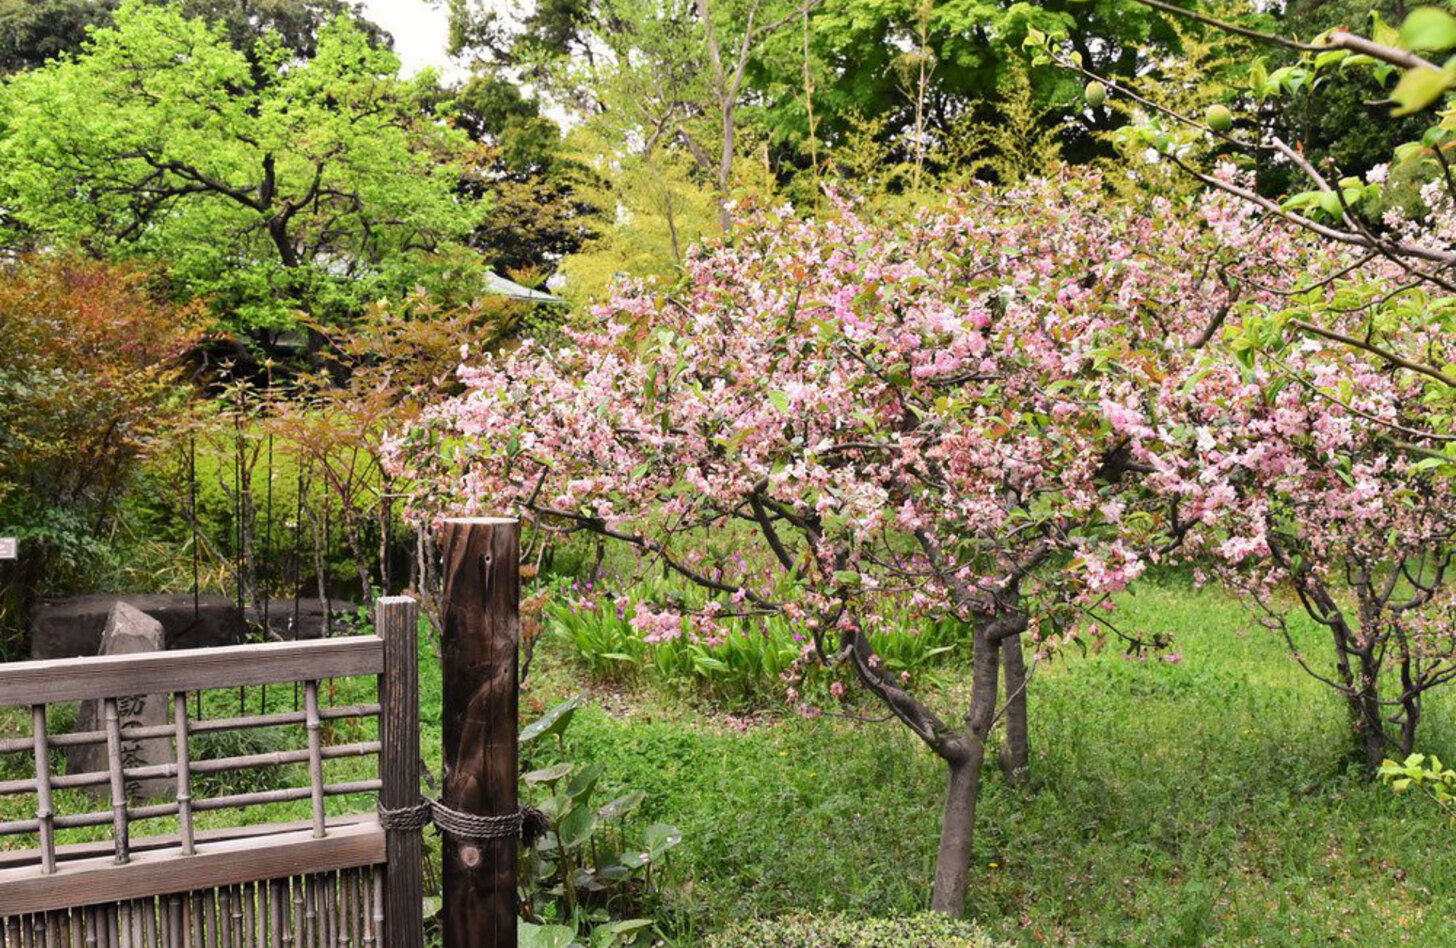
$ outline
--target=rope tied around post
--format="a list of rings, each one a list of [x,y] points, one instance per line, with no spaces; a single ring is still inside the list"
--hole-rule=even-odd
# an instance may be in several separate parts
[[[452,809],[438,799],[426,798],[414,806],[391,809],[379,805],[378,816],[381,827],[387,830],[420,831],[432,823],[439,832],[463,840],[477,840],[520,837],[524,845],[531,846],[551,829],[551,822],[544,812],[533,806],[523,805],[513,814],[490,816],[465,813]]]

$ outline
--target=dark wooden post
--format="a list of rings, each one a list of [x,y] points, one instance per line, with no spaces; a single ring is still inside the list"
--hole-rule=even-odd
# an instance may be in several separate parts
[[[508,518],[447,519],[441,536],[444,591],[442,626],[444,804],[463,813],[486,816],[507,816],[517,813],[518,719],[517,652],[519,632],[519,523]],[[516,948],[518,910],[516,880],[519,841],[516,837],[464,842],[447,836],[442,840],[444,948]]]
[[[380,805],[388,810],[415,806],[420,800],[420,761],[418,691],[418,606],[410,597],[381,597],[375,604],[376,633],[384,640],[384,669],[379,681],[380,725],[382,747],[380,757]],[[420,830],[391,829],[386,831],[385,903],[383,944],[392,948],[421,948],[423,941],[422,894],[422,838]]]

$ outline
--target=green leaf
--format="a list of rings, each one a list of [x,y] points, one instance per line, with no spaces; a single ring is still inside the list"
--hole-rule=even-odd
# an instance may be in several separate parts
[[[564,848],[571,849],[583,844],[590,836],[596,824],[596,814],[586,806],[578,806],[569,812],[557,825],[557,833]]]
[[[628,919],[597,926],[592,932],[592,948],[610,948],[610,946],[624,945],[632,943],[637,932],[654,924],[650,919]]]
[[[526,743],[546,734],[561,734],[569,724],[574,711],[581,706],[581,698],[574,698],[550,708],[542,717],[528,725],[520,731],[519,738],[520,743]]]
[[[536,770],[525,774],[523,778],[527,783],[542,783],[553,784],[570,773],[575,765],[569,763],[559,763],[550,767]]]
[[[1456,18],[1446,11],[1435,7],[1419,7],[1409,13],[1401,26],[1400,39],[1406,49],[1444,51],[1456,45]]]
[[[1249,83],[1252,90],[1257,94],[1262,94],[1268,78],[1268,74],[1267,69],[1262,59],[1257,59],[1250,70]]]
[[[1426,108],[1443,94],[1456,76],[1451,70],[1419,67],[1405,71],[1390,97],[1399,107],[1390,113],[1396,117],[1412,114]]]
[[[649,851],[654,858],[679,844],[682,839],[682,833],[677,827],[667,824],[653,824],[644,831],[644,841]]]
[[[576,929],[558,925],[540,926],[521,920],[518,924],[517,936],[519,948],[568,948],[576,940]]]
[[[602,806],[598,811],[598,818],[603,821],[617,819],[636,809],[645,799],[645,792],[637,790],[616,799]]]
[[[567,788],[567,794],[574,800],[583,800],[590,795],[605,770],[605,766],[600,763],[593,763],[585,768],[573,778]]]
[[[1372,25],[1371,32],[1371,39],[1376,43],[1386,46],[1397,46],[1400,41],[1400,33],[1393,27],[1386,23],[1377,11],[1371,10]]]
[[[789,399],[787,393],[776,390],[768,393],[768,398],[771,404],[781,412],[787,414],[789,411]]]

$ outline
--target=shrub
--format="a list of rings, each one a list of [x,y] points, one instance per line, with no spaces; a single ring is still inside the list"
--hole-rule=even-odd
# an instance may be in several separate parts
[[[857,920],[836,916],[822,918],[794,917],[740,924],[714,937],[709,943],[710,948],[994,948],[999,944],[976,925],[936,913],[928,913],[905,918]]]
[[[51,588],[71,577],[79,582],[103,555],[99,537],[157,431],[180,401],[176,365],[193,340],[188,312],[157,304],[149,291],[149,274],[136,268],[60,257],[25,259],[0,271],[0,532],[20,536],[25,547],[21,563],[0,585],[0,625],[14,625],[44,581]]]

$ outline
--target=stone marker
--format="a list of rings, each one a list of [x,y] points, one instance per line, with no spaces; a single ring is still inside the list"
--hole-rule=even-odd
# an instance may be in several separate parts
[[[168,695],[119,696],[117,703],[122,733],[121,749],[124,767],[138,767],[173,762],[173,748],[170,738],[129,739],[127,729],[167,724],[169,720]],[[117,655],[161,651],[165,646],[164,630],[160,622],[123,601],[113,605],[105,625],[98,655]],[[67,773],[104,772],[109,769],[106,743],[79,745],[68,751]],[[138,780],[127,778],[127,795],[132,801],[170,794],[175,788],[175,780],[165,778]],[[76,731],[105,731],[104,702],[93,700],[82,703],[76,726]],[[109,795],[109,783],[90,789],[98,795]]]

